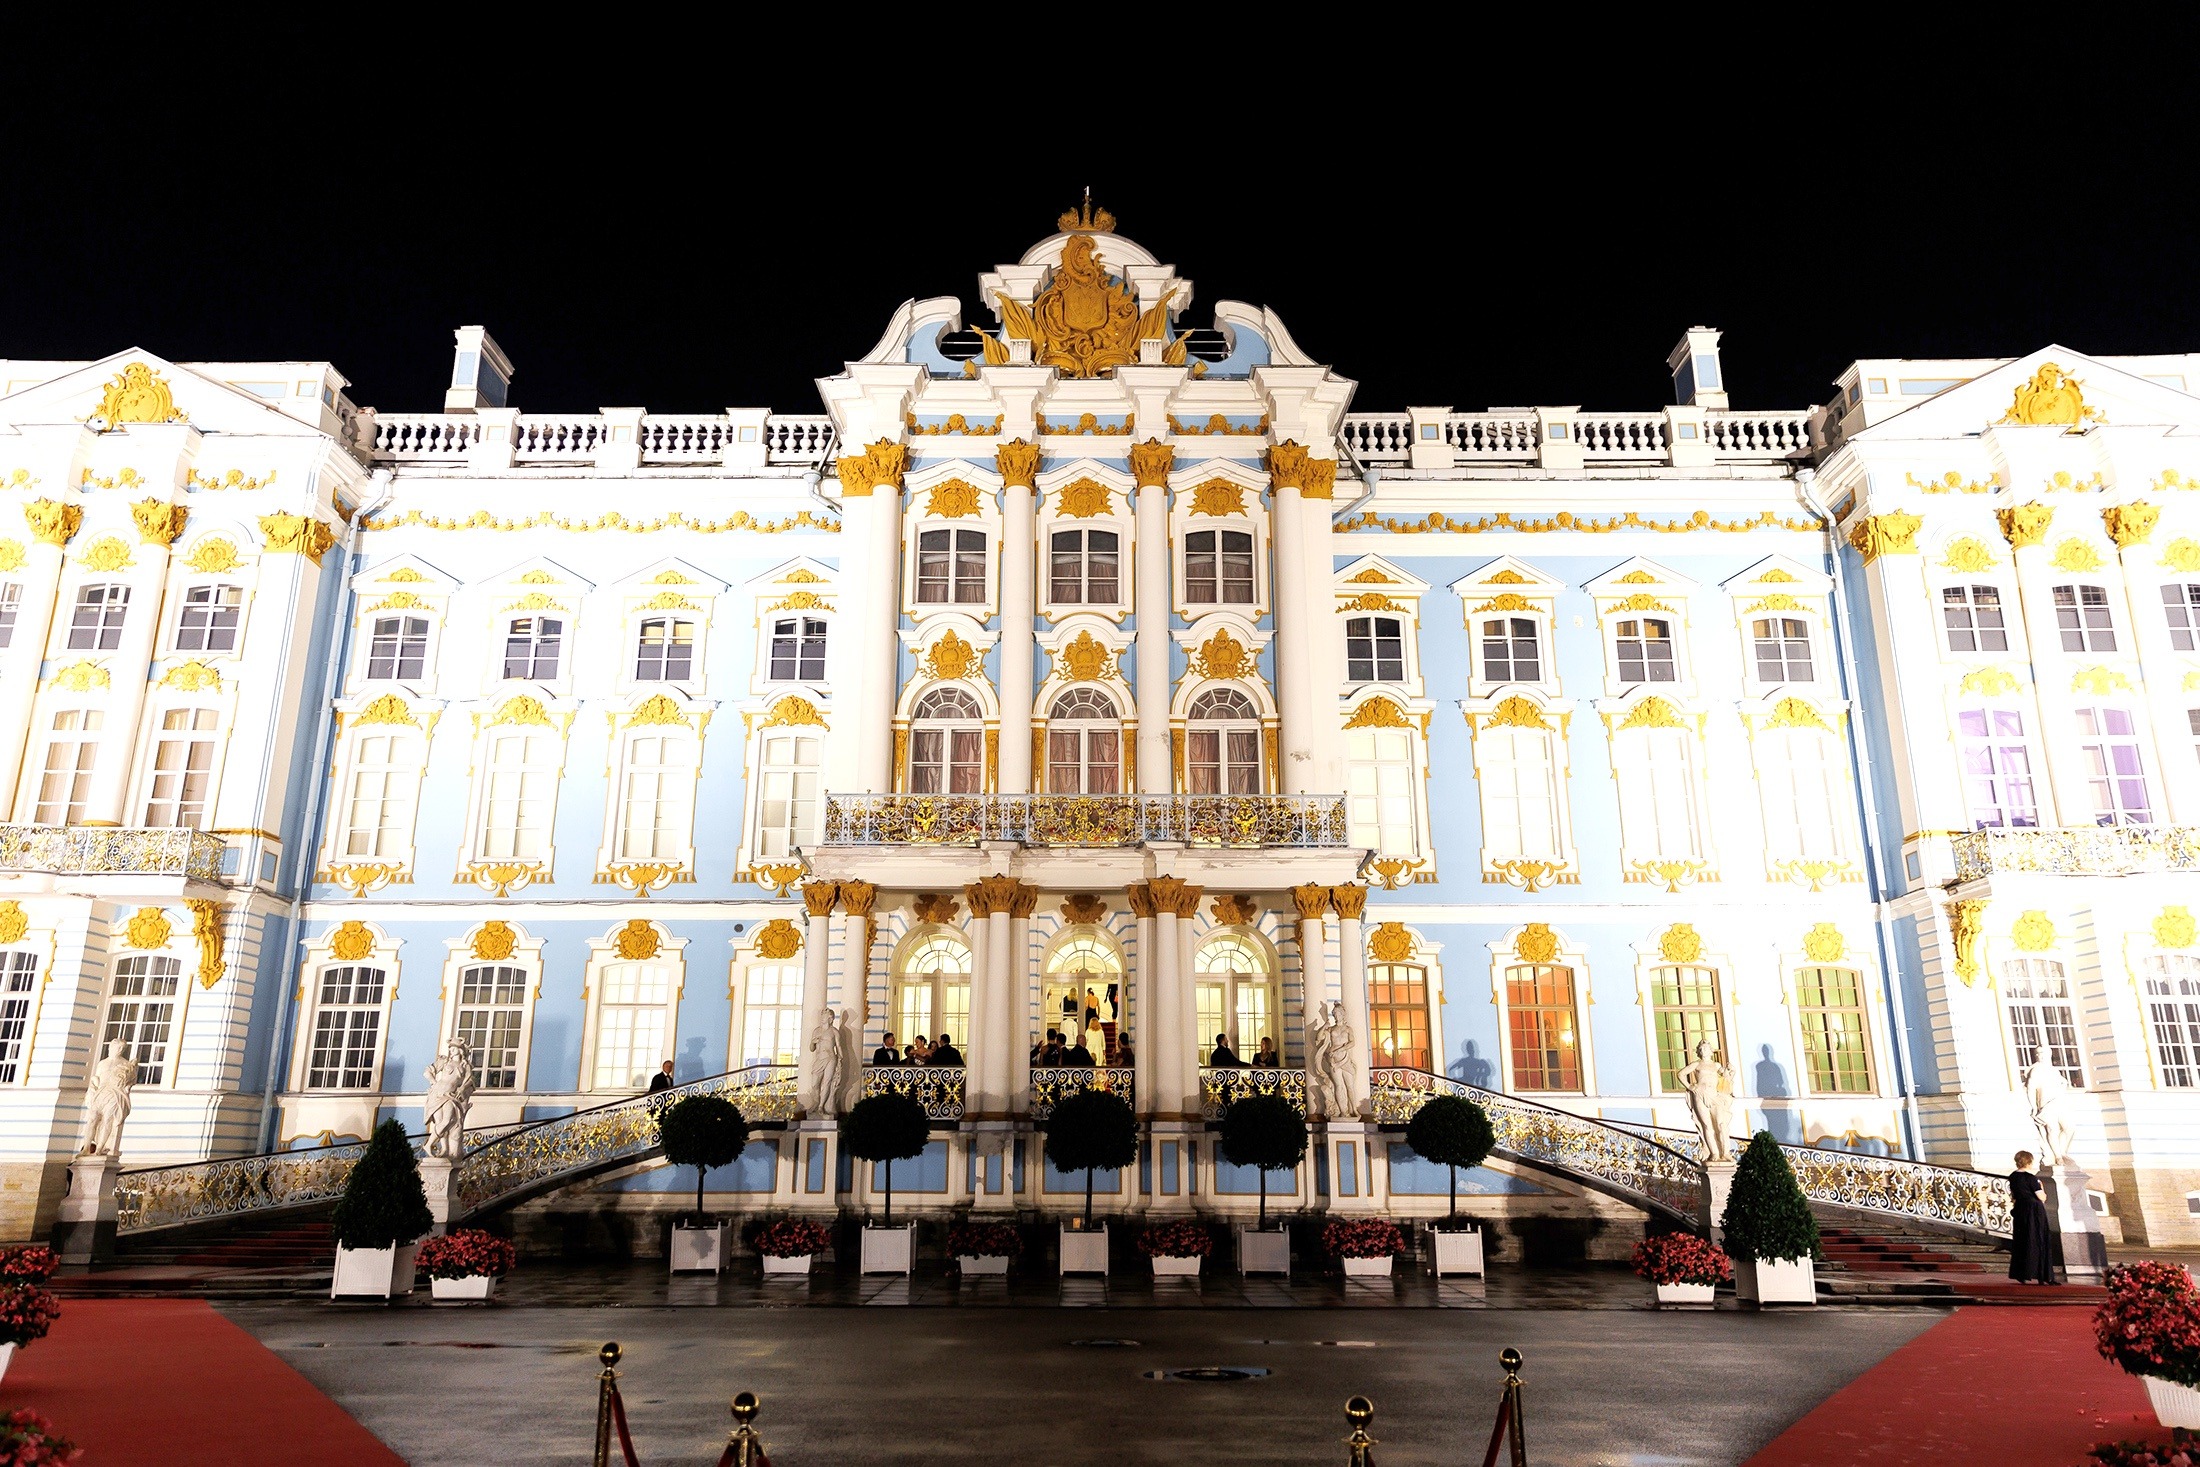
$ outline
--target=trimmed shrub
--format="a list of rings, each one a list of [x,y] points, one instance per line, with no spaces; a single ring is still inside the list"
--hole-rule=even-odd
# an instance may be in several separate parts
[[[434,1225],[410,1141],[401,1123],[389,1118],[376,1129],[363,1156],[354,1167],[331,1219],[336,1242],[348,1249],[385,1249],[407,1244],[429,1232]]]
[[[1233,1165],[1258,1168],[1260,1190],[1259,1227],[1265,1230],[1266,1177],[1269,1172],[1295,1168],[1306,1155],[1309,1135],[1303,1117],[1296,1106],[1277,1095],[1250,1095],[1235,1100],[1223,1112],[1220,1141],[1223,1156]]]
[[[1089,1229],[1092,1212],[1092,1173],[1095,1168],[1118,1169],[1136,1164],[1138,1151],[1137,1122],[1129,1104],[1114,1092],[1089,1090],[1065,1098],[1056,1105],[1046,1121],[1045,1159],[1061,1172],[1084,1170],[1086,1182],[1084,1221]]]
[[[1409,1147],[1424,1159],[1447,1166],[1450,1172],[1450,1205],[1447,1218],[1457,1219],[1457,1173],[1460,1168],[1479,1166],[1495,1145],[1495,1131],[1482,1106],[1458,1096],[1445,1094],[1432,1097],[1417,1110],[1407,1125],[1406,1138]]]
[[[1725,1253],[1737,1260],[1769,1261],[1822,1258],[1817,1223],[1776,1139],[1768,1130],[1755,1133],[1738,1164],[1721,1223]]]
[[[921,1104],[906,1094],[887,1093],[863,1098],[841,1120],[842,1144],[851,1154],[866,1162],[886,1162],[885,1225],[891,1227],[892,1162],[921,1156],[929,1142],[930,1122]]]
[[[696,1168],[696,1226],[709,1225],[704,1212],[704,1181],[707,1170],[728,1165],[740,1156],[748,1141],[750,1125],[738,1107],[721,1095],[690,1095],[660,1111],[655,1121],[668,1163]]]

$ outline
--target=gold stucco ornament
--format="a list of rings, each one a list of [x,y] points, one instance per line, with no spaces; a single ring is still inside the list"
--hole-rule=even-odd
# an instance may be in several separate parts
[[[1556,935],[1547,923],[1535,922],[1523,927],[1514,942],[1514,955],[1524,962],[1534,964],[1548,964],[1557,957],[1558,945]]]
[[[1660,939],[1660,954],[1667,963],[1684,965],[1696,963],[1702,957],[1703,947],[1702,939],[1690,923],[1677,923],[1667,929]]]
[[[1803,945],[1806,956],[1816,963],[1829,963],[1839,961],[1847,952],[1846,939],[1838,926],[1829,922],[1820,922],[1809,929],[1804,936]]]
[[[1383,922],[1374,929],[1369,938],[1369,952],[1380,963],[1399,963],[1411,961],[1417,946],[1413,934],[1399,922]]]
[[[146,363],[134,362],[125,365],[120,374],[106,385],[101,401],[90,416],[110,428],[131,424],[153,424],[188,421],[187,416],[175,406],[170,386]]]
[[[661,947],[661,939],[654,926],[647,919],[635,918],[628,921],[616,936],[616,950],[621,959],[631,961],[645,961],[656,957]]]
[[[2179,949],[2191,947],[2194,943],[2196,934],[2196,920],[2185,905],[2167,905],[2152,922],[2151,929],[2156,944],[2162,948]]]
[[[1056,368],[1069,378],[1089,378],[1138,361],[1140,340],[1165,338],[1172,290],[1148,310],[1140,312],[1136,288],[1107,274],[1087,224],[1080,224],[1069,236],[1047,288],[1026,307],[1003,292],[994,293],[1005,338],[1031,341],[1033,359],[1038,365]],[[979,330],[986,362],[996,364],[1009,360],[1006,346]],[[1095,215],[1088,210],[1087,219],[1113,220],[1104,210]]]
[[[784,919],[773,919],[759,930],[754,944],[758,956],[768,960],[779,961],[791,958],[801,949],[803,940],[801,931],[792,923]]]
[[[19,903],[13,900],[0,902],[0,943],[14,943],[20,941],[27,932],[29,924],[28,916]]]
[[[159,907],[141,907],[126,923],[126,939],[129,946],[143,950],[158,950],[166,947],[172,935],[172,926]]]
[[[2043,361],[2029,381],[2016,387],[2011,406],[1999,422],[2003,424],[2034,425],[2076,425],[2088,420],[2102,421],[2101,410],[2085,405],[2080,379],[2067,375],[2060,365]]]
[[[2011,926],[2011,937],[2018,949],[2028,952],[2041,952],[2050,949],[2056,941],[2056,930],[2053,921],[2040,910],[2026,910]]]
[[[347,920],[330,937],[331,954],[340,961],[353,962],[366,958],[373,950],[375,943],[373,932],[364,924],[356,920]]]
[[[484,961],[499,962],[512,957],[516,944],[516,935],[508,923],[498,920],[492,920],[482,924],[475,932],[472,942],[472,950],[475,957]]]

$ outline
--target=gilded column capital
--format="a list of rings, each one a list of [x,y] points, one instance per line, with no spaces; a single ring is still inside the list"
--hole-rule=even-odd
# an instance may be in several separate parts
[[[1022,439],[1006,441],[996,448],[996,466],[1006,486],[1036,489],[1036,478],[1041,458],[1041,451],[1038,445]]]
[[[838,884],[837,893],[842,910],[850,916],[869,918],[872,914],[878,889],[874,883],[859,881],[845,881]]]
[[[839,889],[835,883],[820,881],[803,883],[801,888],[807,914],[814,918],[828,917],[832,913]]]
[[[2005,539],[2014,550],[2041,545],[2051,525],[2054,514],[2053,506],[2034,503],[1996,510],[1996,517]]]
[[[1155,877],[1147,884],[1157,913],[1185,917],[1196,916],[1199,901],[1203,894],[1203,888],[1189,884],[1177,877]]]
[[[1076,924],[1096,923],[1104,919],[1107,909],[1106,899],[1090,894],[1074,894],[1064,898],[1059,909],[1065,922]]]
[[[259,516],[259,523],[266,540],[265,549],[270,553],[305,554],[317,565],[335,542],[336,534],[332,527],[314,517],[283,512]]]
[[[1126,888],[1125,898],[1135,918],[1150,918],[1154,916],[1156,909],[1152,894],[1146,884],[1135,884]]]
[[[1014,877],[1003,875],[989,875],[967,885],[964,890],[973,916],[982,918],[997,914],[1012,915],[1022,885]]]
[[[40,498],[23,506],[24,515],[31,531],[38,541],[58,547],[66,546],[81,526],[83,512],[81,506]]]
[[[1249,925],[1258,919],[1260,905],[1249,895],[1225,895],[1214,898],[1210,906],[1211,915],[1218,924],[1227,926],[1240,925]]]
[[[836,469],[842,485],[843,497],[865,497],[881,486],[900,491],[907,461],[906,446],[882,438],[868,447],[861,455],[836,458]]]
[[[1301,885],[1290,888],[1290,894],[1301,921],[1321,919],[1330,907],[1330,888],[1319,885]]]
[[[1010,917],[1020,919],[1029,918],[1034,912],[1039,895],[1039,889],[1036,885],[1018,882],[1009,899],[1008,910]]]
[[[1363,920],[1369,891],[1365,886],[1348,885],[1329,888],[1329,895],[1332,908],[1341,920]]]
[[[2107,507],[2101,511],[2105,529],[2119,549],[2127,549],[2147,541],[2158,523],[2160,512],[2158,506],[2142,503],[2133,503],[2128,505]]]
[[[1922,525],[1921,517],[1907,511],[1897,510],[1859,520],[1850,532],[1849,541],[1868,565],[1885,554],[1919,554],[1915,538]]]
[[[1135,484],[1139,487],[1166,487],[1173,465],[1174,446],[1162,442],[1150,440],[1132,445],[1129,451],[1129,464]]]
[[[955,896],[920,892],[912,901],[912,910],[919,921],[942,925],[953,925],[958,920],[959,904]]]
[[[1267,465],[1271,480],[1277,488],[1296,488],[1304,499],[1332,499],[1337,466],[1335,459],[1315,459],[1308,448],[1290,439],[1270,447],[1267,454]]]
[[[154,498],[132,504],[132,513],[144,543],[170,546],[180,536],[189,514],[185,506],[165,503]]]

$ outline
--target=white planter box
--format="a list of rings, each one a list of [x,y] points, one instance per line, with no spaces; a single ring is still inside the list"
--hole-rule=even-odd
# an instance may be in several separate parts
[[[669,1259],[671,1272],[721,1272],[729,1257],[730,1222],[699,1228],[675,1225],[670,1232]]]
[[[912,1273],[913,1257],[913,1225],[885,1228],[865,1226],[862,1233],[861,1256],[861,1270],[862,1274],[897,1273],[906,1275]]]
[[[1084,1273],[1106,1275],[1109,1271],[1109,1245],[1107,1224],[1090,1232],[1063,1228],[1060,1232],[1060,1270],[1062,1274]]]
[[[1806,1258],[1774,1260],[1734,1260],[1736,1294],[1739,1301],[1760,1304],[1816,1304],[1813,1260]]]
[[[2180,1427],[2189,1430],[2200,1430],[2200,1389],[2145,1375],[2142,1379],[2159,1423],[2165,1427]]]
[[[1456,1232],[1431,1229],[1429,1235],[1431,1242],[1430,1254],[1432,1270],[1437,1277],[1449,1275],[1483,1275],[1485,1271],[1483,1237],[1480,1230]]]
[[[1151,1258],[1152,1270],[1154,1277],[1196,1277],[1200,1274],[1203,1258],[1199,1256],[1178,1258],[1154,1254]]]
[[[437,1278],[430,1280],[433,1298],[440,1300],[487,1300],[493,1296],[496,1279],[491,1274],[453,1278]]]
[[[1377,1257],[1345,1257],[1341,1259],[1344,1273],[1347,1277],[1391,1277],[1393,1269],[1394,1255],[1387,1254]]]
[[[782,1256],[762,1255],[763,1272],[764,1276],[807,1276],[811,1270],[812,1255]]]
[[[0,1344],[0,1378],[4,1378],[7,1367],[17,1346],[12,1343]]]
[[[414,1263],[417,1244],[409,1243],[388,1249],[337,1249],[331,1297],[373,1297],[384,1298],[412,1294],[415,1284]]]
[[[983,1255],[958,1255],[958,1261],[961,1272],[966,1276],[1006,1276],[1010,1259],[1006,1256]]]
[[[1655,1284],[1657,1301],[1661,1308],[1708,1308],[1714,1304],[1716,1288],[1714,1284]]]
[[[1264,1231],[1239,1227],[1237,1231],[1241,1274],[1264,1273],[1278,1273],[1288,1275],[1291,1267],[1289,1234],[1284,1230]]]

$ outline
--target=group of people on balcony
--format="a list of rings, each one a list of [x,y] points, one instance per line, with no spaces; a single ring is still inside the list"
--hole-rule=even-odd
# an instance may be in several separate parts
[[[1073,1030],[1067,1037],[1061,1030],[1049,1029],[1043,1041],[1034,1047],[1031,1053],[1031,1063],[1034,1068],[1092,1068],[1102,1063],[1102,1058],[1096,1058],[1091,1039],[1099,1030]],[[1101,1040],[1105,1062],[1114,1067],[1135,1068],[1135,1055],[1129,1034],[1119,1030]]]
[[[1280,1054],[1273,1037],[1263,1037],[1250,1064],[1236,1054],[1227,1034],[1218,1032],[1208,1062],[1210,1068],[1276,1068],[1280,1066]]]
[[[897,1050],[892,1032],[886,1032],[871,1059],[872,1066],[912,1066],[961,1067],[965,1065],[965,1058],[952,1042],[950,1035],[943,1031],[936,1040],[928,1041],[925,1035],[917,1035],[903,1048]]]

